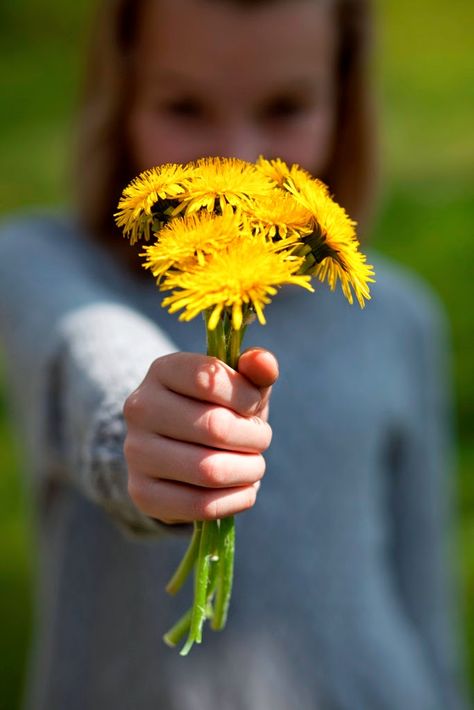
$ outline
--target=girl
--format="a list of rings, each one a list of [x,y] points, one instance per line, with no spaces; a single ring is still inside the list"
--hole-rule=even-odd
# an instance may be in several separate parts
[[[7,224],[0,243],[1,323],[16,407],[27,437],[39,535],[38,619],[25,707],[36,710],[181,709],[455,710],[463,706],[457,687],[456,650],[450,620],[452,590],[443,550],[450,516],[449,481],[445,469],[447,425],[442,360],[444,326],[434,299],[417,280],[377,257],[373,299],[362,313],[320,286],[315,297],[288,289],[269,307],[269,325],[251,329],[237,372],[199,353],[203,346],[203,323],[184,324],[160,309],[155,285],[112,224],[121,189],[143,168],[210,155],[255,159],[261,154],[298,163],[326,181],[352,216],[365,217],[371,197],[373,175],[371,108],[366,73],[367,3],[355,0],[104,0],[92,47],[79,129],[76,216],[35,216]],[[162,644],[161,636],[186,608],[181,598],[166,598],[164,586],[181,555],[193,519],[213,519],[247,510],[238,518],[234,598],[225,632],[205,635],[204,643],[183,659]],[[272,429],[267,419],[279,361],[282,373],[272,397]],[[269,471],[256,504],[266,456]]]

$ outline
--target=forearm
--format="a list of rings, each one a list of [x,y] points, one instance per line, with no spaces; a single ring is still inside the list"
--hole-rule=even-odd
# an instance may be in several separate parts
[[[49,427],[50,446],[59,453],[65,474],[85,495],[105,509],[120,526],[132,534],[159,535],[165,531],[189,533],[188,526],[165,526],[140,512],[131,500],[127,490],[127,467],[123,451],[126,429],[123,414],[123,405],[126,398],[140,383],[154,359],[175,349],[173,344],[149,321],[127,307],[111,303],[98,303],[69,314],[61,323],[61,343],[51,372],[52,384],[51,391],[57,402],[49,410],[56,413]]]
[[[127,470],[123,453],[125,430],[122,414],[123,401],[141,381],[153,359],[175,348],[158,327],[127,303],[127,282],[122,289],[119,271],[115,271],[115,286],[113,291],[105,276],[115,270],[111,259],[75,232],[71,226],[46,217],[22,218],[5,226],[0,233],[0,335],[4,352],[9,394],[24,441],[25,460],[33,493],[42,488],[47,476],[61,476],[125,524],[152,531],[159,526],[135,509],[127,494]]]

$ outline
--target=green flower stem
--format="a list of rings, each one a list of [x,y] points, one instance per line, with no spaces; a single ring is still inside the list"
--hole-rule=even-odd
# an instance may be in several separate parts
[[[213,330],[208,329],[208,326],[209,319],[212,313],[212,308],[205,312],[204,315],[206,326],[207,348],[207,354],[216,357],[225,362],[227,361],[226,354],[226,344],[224,320],[222,316]]]
[[[208,322],[211,314],[211,310],[204,312],[204,316],[206,327],[207,355],[214,355],[217,350],[216,330],[210,330],[208,327]]]
[[[243,335],[243,328],[239,330],[235,330],[231,328],[229,334],[227,350],[227,357],[226,362],[235,370],[237,370],[238,362],[240,355],[241,344]]]
[[[190,608],[173,626],[163,637],[163,639],[167,645],[171,647],[175,647],[189,630],[191,622],[192,608]]]
[[[173,595],[177,593],[185,581],[192,570],[198,554],[202,529],[203,521],[195,521],[193,534],[188,547],[178,567],[165,588],[168,593]]]
[[[221,318],[216,326],[215,331],[216,344],[215,350],[212,354],[224,362],[227,362],[226,344],[225,331],[225,327],[223,319]]]
[[[219,550],[220,520],[214,520],[212,542],[210,546],[210,566],[208,582],[207,597],[207,606],[206,615],[209,619],[213,614],[213,596],[214,596],[217,584],[219,568]]]
[[[211,621],[211,627],[215,630],[221,630],[225,625],[230,601],[233,579],[233,574],[235,547],[235,528],[234,517],[230,516],[219,521],[218,538],[218,560],[215,579],[216,589],[214,608]],[[236,330],[232,327],[230,318],[227,314],[220,322],[221,332],[217,336],[220,341],[224,341],[225,351],[224,358],[219,352],[219,357],[233,368],[237,368],[244,328]]]
[[[192,647],[193,643],[201,643],[202,639],[202,627],[206,617],[207,607],[207,600],[210,564],[214,534],[215,521],[203,521],[198,557],[196,562],[195,571],[195,583],[194,596],[190,627],[188,638],[185,645],[180,651],[180,655],[187,655]]]
[[[214,613],[211,622],[211,627],[215,630],[220,630],[224,628],[226,622],[232,589],[234,564],[235,542],[235,523],[233,515],[220,520],[219,537],[219,565]]]

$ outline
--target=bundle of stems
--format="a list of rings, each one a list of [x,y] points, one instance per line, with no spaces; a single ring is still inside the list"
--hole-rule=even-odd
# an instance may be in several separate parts
[[[188,654],[194,643],[201,643],[204,622],[209,618],[212,630],[222,630],[226,623],[232,589],[235,551],[235,524],[234,515],[217,520],[203,521],[195,521],[193,533],[190,543],[178,567],[166,587],[166,591],[173,595],[180,590],[190,573],[194,570],[194,598],[192,606],[173,626],[163,637],[166,644],[175,647],[187,633],[187,639],[179,654],[184,656]],[[229,314],[225,311],[221,316],[216,327],[212,330],[207,326],[212,310],[204,311],[207,339],[207,354],[218,358],[236,370],[246,325],[238,330],[234,329]]]

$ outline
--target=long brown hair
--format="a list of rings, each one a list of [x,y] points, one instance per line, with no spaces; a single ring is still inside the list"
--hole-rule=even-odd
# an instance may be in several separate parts
[[[122,189],[134,176],[127,151],[124,129],[129,93],[129,64],[127,59],[132,49],[140,4],[139,0],[103,0],[93,26],[86,66],[85,79],[77,121],[73,179],[75,203],[82,223],[89,232],[135,269],[138,262],[138,255],[118,233],[113,217]],[[372,5],[370,0],[333,0],[339,29],[339,52],[337,66],[338,105],[336,115],[335,138],[326,174],[318,176],[330,186],[331,191],[352,217],[363,223],[369,214],[373,195],[375,169],[374,110],[372,102],[370,63]],[[226,0],[249,7],[283,0]]]

